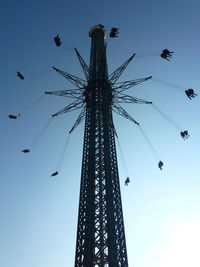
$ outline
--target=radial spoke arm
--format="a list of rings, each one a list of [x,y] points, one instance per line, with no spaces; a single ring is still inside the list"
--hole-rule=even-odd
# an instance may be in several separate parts
[[[74,98],[78,99],[82,94],[82,92],[78,89],[70,89],[72,90],[67,90],[51,91],[45,91],[45,94],[52,95],[61,96],[63,97]],[[81,88],[79,89],[84,89],[82,88]]]
[[[85,86],[86,85],[86,81],[73,75],[63,71],[53,66],[52,68],[59,73],[69,81],[77,87],[80,88]]]
[[[76,110],[82,108],[84,104],[84,101],[81,99],[77,99],[79,100],[76,100],[61,110],[51,116],[53,117],[66,113],[70,111]]]
[[[74,124],[69,133],[70,133],[84,120],[86,112],[86,108],[84,106],[83,110],[82,110]]]
[[[83,59],[76,48],[75,47],[75,51],[81,65],[83,71],[86,78],[87,81],[89,78],[89,67],[88,66]]]
[[[130,103],[145,104],[152,104],[152,102],[148,101],[135,97],[129,96],[131,95],[123,94],[122,93],[116,96],[117,103]]]
[[[123,117],[133,122],[138,125],[140,124],[136,121],[136,120],[132,118],[132,116],[125,111],[120,105],[116,104],[114,104],[113,107],[113,111],[117,113]]]
[[[134,53],[131,57],[118,68],[115,71],[109,75],[109,79],[112,85],[114,85],[121,75],[128,65],[132,60],[136,54]]]
[[[126,90],[139,84],[152,78],[152,76],[148,76],[148,77],[138,79],[122,82],[120,82],[116,83],[114,87],[113,88],[114,91],[116,91],[116,93],[121,93],[121,92]]]

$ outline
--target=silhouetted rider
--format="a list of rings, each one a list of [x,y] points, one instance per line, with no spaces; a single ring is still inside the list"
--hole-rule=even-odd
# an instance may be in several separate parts
[[[22,80],[24,80],[24,76],[19,72],[17,72],[17,76]]]
[[[52,172],[51,177],[54,176],[58,175],[58,172],[57,171],[53,173]]]
[[[180,136],[181,134],[181,136],[184,140],[189,138],[190,136],[188,132],[189,131],[184,130],[186,131],[181,131]]]
[[[171,59],[168,59],[172,57],[172,53],[174,53],[174,52],[167,50],[169,49],[164,49],[160,55],[163,59],[165,59],[169,61]]]
[[[159,161],[158,166],[160,169],[161,171],[163,166],[164,165],[162,161]]]
[[[31,152],[30,151],[29,149],[25,149],[23,150],[22,151],[22,152],[27,153]]]
[[[128,176],[125,181],[125,184],[127,187],[129,182],[130,184],[130,180]]]
[[[114,28],[111,29],[110,36],[112,38],[117,37],[119,36],[117,36],[119,32],[119,28],[112,27]]]
[[[59,46],[63,43],[61,43],[59,35],[58,34],[55,38],[54,36],[54,40],[56,44],[56,46],[60,47]]]
[[[17,116],[10,114],[8,117],[11,119],[17,119]]]
[[[191,88],[187,90],[185,90],[185,94],[187,95],[190,100],[196,96],[197,96],[197,94],[193,92],[195,91]]]

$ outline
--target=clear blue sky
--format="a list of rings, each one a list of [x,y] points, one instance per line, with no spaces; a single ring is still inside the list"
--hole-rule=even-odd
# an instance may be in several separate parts
[[[77,47],[82,56],[89,62],[90,44],[88,33],[91,27],[99,23],[104,25],[108,32],[113,25],[120,28],[119,38],[108,41],[107,61],[110,73],[134,53],[157,53],[158,56],[135,58],[121,77],[121,81],[134,79],[151,75],[156,78],[179,85],[182,89],[149,81],[129,90],[130,95],[140,97],[151,101],[181,126],[183,130],[189,130],[190,138],[186,141],[180,138],[180,132],[148,105],[127,104],[123,106],[140,124],[164,162],[164,168],[161,172],[157,166],[158,162],[136,125],[114,114],[115,123],[131,182],[128,187],[124,186],[124,181],[127,175],[119,153],[118,157],[129,263],[129,267],[180,267],[200,267],[199,249],[200,245],[200,173],[199,156],[200,152],[199,133],[200,98],[199,83],[200,54],[199,15],[200,6],[199,1],[157,1],[128,1],[97,1],[93,0],[79,1],[36,1],[0,1],[1,47],[0,51],[1,65],[0,69],[1,83],[0,97],[1,101],[1,126],[0,153],[1,177],[0,210],[1,214],[0,227],[0,267],[66,267],[74,265],[81,164],[84,123],[75,130],[71,136],[63,167],[56,178],[50,179],[50,174],[55,170],[69,131],[79,113],[75,112],[56,117],[29,154],[24,154],[20,151],[29,146],[35,139],[51,115],[69,103],[70,99],[48,96],[30,109],[24,108],[45,91],[68,89],[74,88],[69,82],[53,71],[43,75],[36,75],[44,70],[50,70],[53,65],[75,75],[84,78],[79,63],[71,47]],[[174,51],[173,59],[169,62],[159,58],[160,51],[165,48]],[[183,92],[188,88],[194,88],[199,96],[190,101]],[[52,40],[56,34],[60,35],[66,47],[57,48]],[[7,115],[18,112],[22,114],[20,119],[10,121]],[[20,71],[26,76],[23,82],[16,77],[16,71]]]

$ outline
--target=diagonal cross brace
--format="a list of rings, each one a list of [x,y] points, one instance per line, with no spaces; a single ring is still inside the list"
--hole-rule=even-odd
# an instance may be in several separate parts
[[[132,118],[132,116],[125,111],[119,104],[114,104],[113,107],[113,111],[117,113],[123,117],[133,122],[138,125],[140,124],[136,121],[136,120]]]
[[[75,47],[75,51],[80,63],[86,79],[88,82],[89,78],[89,67],[88,66],[83,59],[76,48]]]
[[[63,71],[53,66],[52,68],[59,73],[64,77],[70,82],[80,89],[81,88],[85,86],[86,85],[86,81],[73,75]]]
[[[152,104],[152,102],[141,99],[136,97],[132,97],[132,96],[126,94],[120,93],[121,94],[116,94],[118,95],[114,98],[117,100],[117,103],[130,103],[145,104]]]
[[[61,96],[63,97],[74,98],[78,99],[82,94],[82,92],[78,89],[70,89],[72,90],[67,90],[51,91],[45,91],[45,94],[52,95]],[[82,87],[81,89],[83,89]]]
[[[114,87],[113,86],[113,90],[117,92],[117,93],[121,93],[121,92],[126,90],[139,84],[152,78],[152,76],[148,76],[148,77],[138,79],[122,82],[120,82],[116,83]]]
[[[86,109],[85,106],[79,115],[73,126],[69,132],[70,133],[84,120],[86,112]]]
[[[128,65],[132,60],[136,54],[134,53],[131,57],[118,68],[112,73],[109,75],[109,79],[111,84],[114,85],[121,75]]]
[[[56,113],[51,116],[53,117],[66,113],[70,111],[76,110],[82,108],[84,104],[84,102],[81,98],[79,99],[78,99],[71,103],[67,106]]]

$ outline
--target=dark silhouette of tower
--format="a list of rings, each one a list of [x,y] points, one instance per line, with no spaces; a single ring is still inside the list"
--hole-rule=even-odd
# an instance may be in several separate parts
[[[82,109],[75,123],[70,131],[70,134],[85,118],[85,127],[80,192],[75,263],[75,267],[128,267],[125,235],[121,199],[115,141],[116,131],[113,122],[112,110],[139,126],[139,123],[123,109],[120,103],[128,103],[153,104],[151,102],[124,94],[124,91],[151,78],[149,77],[133,80],[121,82],[117,82],[123,72],[134,57],[135,53],[109,76],[108,74],[106,58],[106,45],[104,41],[106,34],[104,26],[98,25],[93,27],[89,33],[91,40],[91,47],[90,64],[89,68],[75,47],[75,51],[80,63],[85,76],[86,80],[77,77],[61,70],[55,67],[52,68],[59,73],[74,85],[77,89],[58,91],[44,92],[47,94],[74,98],[75,100],[67,106],[58,112],[52,115],[52,117],[77,109]]]
[[[74,110],[82,108],[82,110],[72,128],[69,132],[70,134],[85,118],[85,126],[83,150],[81,180],[78,221],[75,262],[75,267],[128,267],[125,235],[118,169],[115,141],[116,132],[113,121],[112,111],[113,111],[133,122],[138,126],[143,134],[154,153],[157,154],[152,145],[136,120],[121,107],[120,103],[129,103],[152,104],[152,102],[130,96],[124,93],[128,89],[152,78],[151,76],[144,78],[121,82],[117,82],[123,72],[134,57],[135,53],[117,69],[112,74],[108,75],[106,56],[106,45],[104,41],[106,34],[104,27],[99,24],[91,29],[89,33],[92,42],[91,47],[90,63],[89,68],[75,47],[75,51],[80,63],[85,76],[86,80],[77,77],[61,70],[55,67],[52,68],[58,72],[74,85],[76,89],[60,91],[44,92],[50,95],[57,95],[72,98],[76,100],[58,112],[52,115],[52,117]],[[189,137],[188,131],[181,131],[181,135],[184,139],[184,134]],[[162,170],[163,162],[159,160],[158,167]],[[166,119],[168,117],[154,106]],[[128,176],[125,181],[126,186],[130,181]],[[10,118],[17,119],[16,115],[9,115]],[[61,42],[57,40],[55,45],[60,46]],[[196,96],[193,89],[187,89],[193,92],[193,97]],[[58,170],[51,175],[52,176],[58,175]],[[21,151],[24,152],[30,152],[29,148]],[[59,39],[58,34],[54,39]],[[19,71],[18,76],[23,76]],[[170,53],[174,53],[166,50]]]
[[[108,77],[106,58],[106,47],[104,42],[105,32],[103,26],[99,25],[92,28],[89,34],[92,42],[91,49],[88,85],[84,93],[86,102],[86,114],[83,153],[81,181],[77,237],[75,267],[105,266],[114,267],[121,266],[125,267],[128,266],[124,228],[118,170],[115,142],[112,109],[113,92]]]

